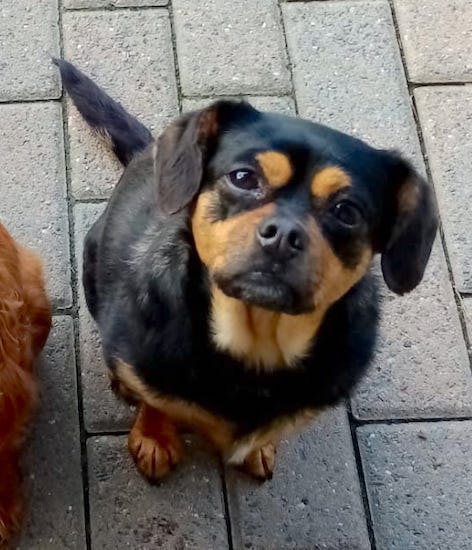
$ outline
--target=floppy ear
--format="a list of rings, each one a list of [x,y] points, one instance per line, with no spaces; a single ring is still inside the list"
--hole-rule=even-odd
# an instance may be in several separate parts
[[[436,206],[431,187],[426,181],[422,179],[410,165],[398,156],[392,156],[391,173],[394,179],[395,192],[390,200],[394,202],[393,209],[393,215],[387,237],[383,247],[381,263],[384,278],[389,288],[398,294],[403,294],[412,290],[419,284],[423,277],[437,231],[438,219]]]
[[[158,146],[155,162],[155,168],[159,205],[162,211],[168,214],[174,214],[189,204],[198,192],[201,184],[207,162],[217,143],[218,138],[222,131],[235,124],[243,124],[260,113],[245,101],[223,99],[215,102],[205,109],[184,115],[165,130],[158,141]]]
[[[157,151],[155,162],[155,170],[157,181],[157,190],[159,207],[167,214],[174,214],[189,204],[199,190],[203,174],[206,157],[209,148],[218,135],[217,106],[211,106],[205,110],[193,112],[183,116],[166,129],[158,140]]]

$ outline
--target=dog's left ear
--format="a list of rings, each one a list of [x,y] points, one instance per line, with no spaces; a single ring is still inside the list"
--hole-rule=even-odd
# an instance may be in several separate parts
[[[436,205],[431,186],[415,171],[411,165],[396,154],[388,153],[389,174],[394,191],[390,199],[393,204],[388,228],[382,248],[381,266],[384,278],[389,288],[398,294],[403,294],[414,289],[422,280],[436,234],[438,225],[438,218]]]

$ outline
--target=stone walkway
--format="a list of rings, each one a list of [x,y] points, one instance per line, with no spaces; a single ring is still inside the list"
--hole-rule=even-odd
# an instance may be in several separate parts
[[[44,254],[55,311],[54,327],[40,369],[43,382],[42,407],[27,457],[29,511],[18,549],[208,549],[455,550],[472,548],[472,381],[468,351],[472,331],[472,235],[472,0],[335,0],[329,1],[213,0],[0,0],[0,218],[17,238]],[[259,486],[232,471],[223,471],[216,460],[190,438],[188,458],[175,474],[159,487],[149,485],[138,475],[126,450],[126,432],[133,412],[115,399],[108,387],[96,332],[85,309],[79,281],[82,240],[86,229],[102,209],[121,168],[89,132],[62,93],[57,73],[48,55],[65,55],[158,133],[180,111],[198,106],[221,94],[245,95],[259,107],[299,114],[355,134],[378,146],[398,148],[414,159],[415,165],[433,179],[443,225],[424,284],[404,299],[388,295],[382,323],[382,339],[371,372],[349,405],[325,414],[310,432],[281,445],[274,481]]]

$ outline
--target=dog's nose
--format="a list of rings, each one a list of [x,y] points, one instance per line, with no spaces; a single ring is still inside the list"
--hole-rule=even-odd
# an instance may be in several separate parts
[[[306,249],[307,241],[307,236],[303,228],[295,221],[281,216],[277,216],[263,221],[258,228],[257,235],[259,241],[263,249],[272,255],[277,259],[289,259]]]

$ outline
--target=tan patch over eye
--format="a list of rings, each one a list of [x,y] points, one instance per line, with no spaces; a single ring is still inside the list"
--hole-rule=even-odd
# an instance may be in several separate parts
[[[256,157],[267,181],[270,186],[277,188],[286,185],[290,180],[292,176],[292,167],[289,159],[286,155],[276,151],[267,151],[258,154]]]
[[[349,175],[339,167],[332,166],[324,168],[315,175],[312,180],[311,189],[313,196],[320,198],[326,198],[338,191],[350,185],[351,183]]]
[[[398,203],[399,211],[405,213],[413,212],[418,206],[419,201],[420,197],[420,190],[418,184],[413,180],[408,180],[404,183],[403,183],[398,192]]]

